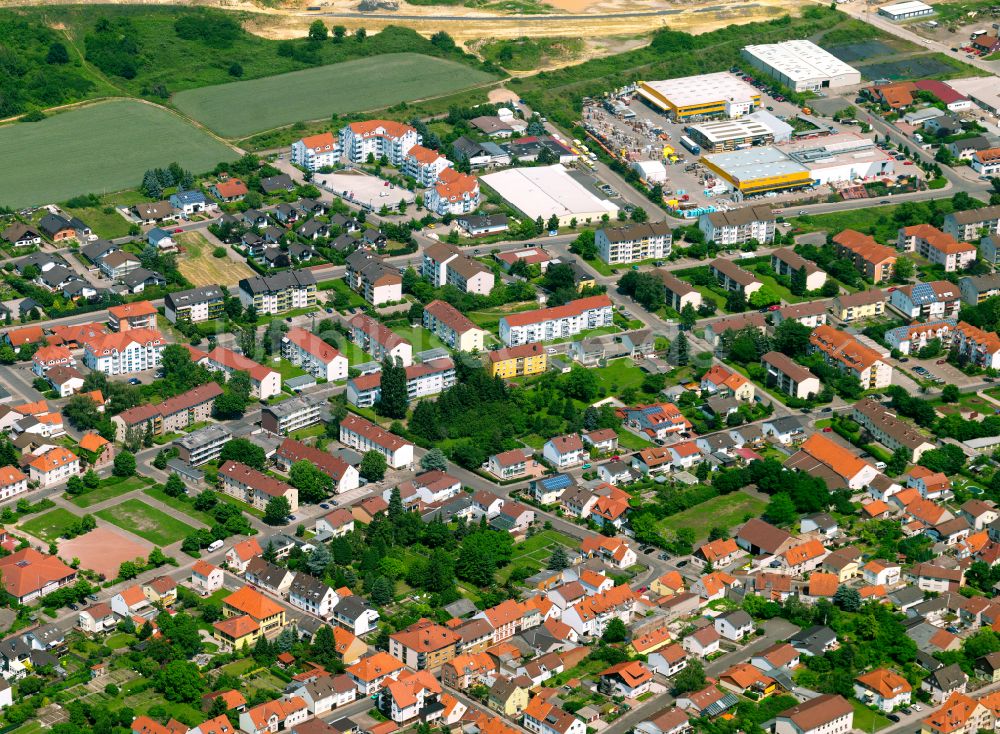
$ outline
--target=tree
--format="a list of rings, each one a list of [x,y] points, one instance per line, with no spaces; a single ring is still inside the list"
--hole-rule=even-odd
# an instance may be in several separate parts
[[[701,661],[694,659],[689,661],[685,668],[673,678],[673,687],[671,692],[674,696],[703,689],[706,684],[706,679],[703,667]]]
[[[84,431],[93,429],[102,421],[102,414],[98,411],[97,405],[92,398],[82,394],[76,394],[62,407],[62,413],[70,422],[76,428]]]
[[[744,294],[742,290],[735,290],[733,291],[729,291],[726,298],[725,306],[726,310],[732,313],[741,313],[747,311],[747,302]]]
[[[431,36],[430,40],[433,45],[444,50],[451,50],[455,48],[456,44],[450,35],[444,31],[438,31]]]
[[[836,606],[847,612],[857,612],[862,607],[862,601],[858,590],[852,587],[844,586],[840,586],[835,593],[833,601]]]
[[[237,78],[241,78],[244,74],[244,69],[242,65],[238,62],[234,62],[229,66],[228,71],[229,75]],[[215,250],[222,250],[223,254],[222,256],[225,256],[225,249],[220,247]]]
[[[85,492],[86,488],[81,477],[77,475],[70,477],[67,483],[67,490],[70,495],[76,496]]]
[[[359,28],[354,32],[354,37],[357,42],[363,42],[367,37],[367,32],[365,28]]]
[[[308,36],[309,40],[319,42],[325,41],[328,36],[328,31],[326,26],[322,20],[317,19],[310,24],[308,31]]]
[[[555,571],[561,571],[569,567],[569,560],[568,555],[564,547],[559,543],[548,560],[547,569]]]
[[[380,383],[380,396],[374,407],[377,414],[391,418],[404,419],[407,411],[408,399],[406,370],[399,361],[387,355],[382,363],[382,369]]]
[[[899,446],[893,453],[886,465],[886,473],[890,476],[898,476],[903,473],[912,459],[912,450],[904,446]]]
[[[773,495],[764,513],[764,519],[773,524],[778,525],[789,525],[797,519],[798,515],[795,505],[788,493],[781,492],[777,494]]]
[[[551,232],[558,231],[559,227],[559,220],[558,215],[554,214],[550,216],[547,222],[547,230]]]
[[[70,57],[67,48],[63,43],[57,41],[50,44],[46,57],[46,63],[60,65],[69,63]]]
[[[906,282],[913,277],[914,271],[914,264],[912,260],[906,257],[898,257],[893,268],[893,281],[902,283]]]
[[[266,504],[263,519],[266,524],[274,526],[285,524],[291,512],[291,508],[288,499],[283,497],[271,497]]]
[[[789,289],[792,294],[798,296],[804,296],[807,292],[807,276],[806,269],[803,267],[793,271],[790,278],[790,284]]]
[[[175,472],[171,472],[164,486],[164,493],[172,497],[180,497],[186,493],[186,487],[180,476]]]
[[[944,403],[954,403],[958,401],[960,397],[960,390],[955,384],[948,384],[942,389],[941,398]]]
[[[378,576],[375,580],[370,595],[371,603],[377,606],[384,606],[391,603],[394,599],[394,585],[391,580],[384,576]]]
[[[634,222],[641,223],[648,221],[648,215],[646,211],[641,207],[636,207],[631,214],[631,218]]]
[[[114,475],[120,477],[130,477],[136,474],[136,460],[134,454],[127,450],[123,450],[116,455],[114,460],[113,471]]]
[[[229,460],[237,461],[260,471],[264,470],[266,463],[266,454],[263,448],[246,439],[236,438],[227,442],[222,449],[219,460],[220,465]]]
[[[205,684],[197,665],[191,662],[183,660],[173,660],[161,668],[154,681],[156,689],[160,691],[168,701],[192,703],[199,700],[205,688]]]
[[[312,574],[320,577],[332,562],[332,555],[329,549],[325,544],[319,543],[309,555],[306,561],[306,566]]]
[[[689,345],[688,340],[684,332],[679,332],[671,346],[670,355],[671,361],[678,366],[686,366],[689,362]]]
[[[434,447],[427,451],[420,460],[420,466],[425,471],[429,471],[436,470],[443,471],[447,470],[447,459],[444,453],[440,448]]]
[[[346,35],[347,29],[342,25],[335,25],[332,28],[333,41],[338,43],[342,41]]]
[[[622,620],[615,616],[607,625],[601,637],[601,642],[610,644],[625,642],[628,638],[628,629]]]
[[[680,313],[680,319],[679,321],[681,329],[685,331],[690,331],[696,324],[698,316],[695,308],[690,302],[685,304]]]
[[[774,350],[793,358],[806,355],[810,347],[810,341],[811,329],[797,320],[789,318],[782,321],[774,331]]]
[[[332,489],[332,478],[309,461],[298,461],[291,466],[289,474],[289,483],[299,491],[299,501],[303,503],[316,504],[323,501],[330,493]]]
[[[387,462],[383,454],[377,451],[371,450],[363,455],[362,460],[359,466],[359,473],[368,480],[374,482],[380,481],[384,478],[387,467]]]

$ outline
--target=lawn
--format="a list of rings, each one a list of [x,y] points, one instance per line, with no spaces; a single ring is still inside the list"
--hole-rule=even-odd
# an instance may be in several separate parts
[[[145,494],[174,509],[183,515],[187,515],[210,526],[214,524],[214,520],[209,514],[194,509],[191,504],[178,497],[173,497],[166,494],[161,485],[157,485],[144,490]]]
[[[576,539],[554,530],[545,530],[528,538],[514,547],[510,563],[500,573],[504,582],[516,568],[529,567],[533,573],[542,569],[556,547],[561,545],[571,550],[578,547],[579,543]]]
[[[140,477],[131,477],[124,479],[112,477],[102,481],[101,485],[85,494],[69,498],[70,502],[81,508],[86,508],[104,501],[145,487],[146,483]]]
[[[193,231],[178,235],[174,238],[183,252],[178,258],[178,269],[196,287],[208,285],[236,285],[240,279],[252,277],[256,274],[245,262],[238,262],[228,255],[217,259],[213,254],[214,246],[199,232]]]
[[[618,395],[626,388],[634,388],[639,389],[645,377],[645,373],[629,358],[624,358],[608,361],[606,365],[594,370],[604,395]]]
[[[622,449],[637,451],[655,445],[654,443],[638,436],[630,431],[623,429],[618,429],[619,445]]]
[[[96,513],[98,517],[154,544],[161,547],[170,545],[193,533],[195,528],[137,499],[129,499],[114,507],[105,509]]]
[[[411,53],[398,53],[349,61],[257,79],[182,91],[174,96],[173,101],[180,110],[224,136],[241,137],[301,121],[376,109],[419,98],[435,97],[496,79],[492,75],[457,62]],[[371,79],[379,79],[377,86],[370,83]]]
[[[712,527],[723,527],[730,528],[743,522],[746,516],[759,516],[766,507],[766,503],[743,492],[735,492],[727,495],[718,496],[689,509],[666,518],[659,523],[661,528],[675,532],[681,528],[691,528],[695,533],[698,540],[706,539]]]
[[[341,294],[347,298],[347,308],[363,308],[367,303],[362,296],[355,292],[340,278],[336,278],[329,281],[321,282],[319,287],[321,292],[326,291],[336,291],[336,294],[328,294],[327,297],[332,305],[337,294]]]
[[[420,325],[399,325],[390,327],[392,331],[412,344],[414,353],[431,349],[447,349],[446,345],[434,334]]]
[[[469,312],[466,316],[478,326],[488,331],[495,332],[498,330],[499,320],[507,314],[525,311],[534,309],[538,307],[537,303],[533,302],[510,304],[505,306],[477,311]]]
[[[79,520],[78,516],[63,508],[56,508],[21,523],[19,527],[25,532],[46,541],[56,541],[68,527]]]
[[[883,729],[891,723],[887,718],[880,714],[871,710],[855,699],[851,699],[851,704],[854,709],[854,726],[857,730],[865,732],[871,732]]]
[[[92,105],[60,114],[39,122],[13,124],[0,128],[0,158],[4,163],[5,174],[0,182],[0,199],[6,206],[19,207],[65,200],[80,194],[125,190],[141,181],[143,170],[154,167],[164,167],[175,160],[184,168],[197,172],[209,170],[219,161],[236,159],[236,154],[227,146],[168,111],[135,101],[117,100]]]
[[[68,214],[78,217],[89,225],[97,235],[102,238],[109,239],[128,236],[131,223],[117,211],[117,206],[129,206],[147,201],[147,198],[135,190],[126,190],[99,197],[100,204],[94,206],[70,208],[64,207]]]
[[[283,381],[308,374],[307,372],[283,358],[276,360],[271,359],[268,363],[269,368],[278,371]]]

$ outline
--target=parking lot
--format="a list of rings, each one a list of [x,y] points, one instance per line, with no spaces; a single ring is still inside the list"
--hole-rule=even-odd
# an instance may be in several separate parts
[[[377,211],[384,205],[390,208],[398,207],[400,200],[412,205],[415,200],[414,193],[376,177],[357,171],[346,173],[316,174],[313,182],[337,196]]]

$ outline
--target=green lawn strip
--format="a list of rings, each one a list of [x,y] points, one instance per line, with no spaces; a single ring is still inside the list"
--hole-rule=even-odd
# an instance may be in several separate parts
[[[858,731],[869,732],[880,730],[892,723],[882,715],[873,711],[855,699],[851,699],[851,704],[854,709],[854,726]]]
[[[180,512],[204,523],[210,526],[215,524],[215,520],[207,513],[194,509],[190,503],[181,498],[167,495],[161,485],[145,488],[144,493],[164,504]]]
[[[78,516],[64,508],[58,507],[25,521],[19,524],[19,528],[25,532],[46,541],[56,541],[67,528],[79,520]]]
[[[117,206],[129,206],[149,200],[137,191],[132,189],[118,192],[100,197],[100,205],[80,208],[63,207],[68,214],[77,217],[88,224],[96,234],[106,239],[128,236],[131,223],[117,211]],[[109,208],[113,209],[109,212],[105,210]]]
[[[412,344],[414,353],[431,349],[448,348],[435,334],[419,325],[414,326],[410,325],[398,325],[391,327],[392,331]]]
[[[125,478],[112,477],[102,480],[102,484],[95,489],[74,497],[69,497],[69,501],[78,507],[85,508],[98,504],[108,499],[128,493],[146,486],[146,482],[141,477],[133,477]]]
[[[458,62],[411,53],[399,53],[354,60],[251,80],[182,91],[173,97],[173,101],[180,110],[224,136],[245,136],[303,120],[309,120],[389,106],[416,98],[433,97],[491,81],[497,77]],[[380,79],[378,86],[369,84],[372,78]],[[269,100],[265,106],[257,103],[262,99]],[[330,89],[337,89],[337,95],[330,95]]]
[[[336,278],[328,281],[323,281],[319,283],[318,287],[320,291],[331,290],[346,296],[348,301],[347,308],[363,308],[367,303],[362,296],[355,292],[340,278]]]
[[[515,545],[512,555],[512,563],[519,558],[530,554],[542,549],[553,547],[556,544],[561,544],[569,548],[575,547],[579,542],[566,535],[555,530],[545,530],[528,538],[524,541]]]
[[[624,449],[637,451],[646,448],[656,445],[654,443],[642,438],[627,430],[619,428],[618,432],[619,446]]]
[[[232,149],[168,111],[135,100],[113,100],[62,113],[39,122],[0,127],[0,160],[4,160],[5,174],[0,181],[0,199],[6,206],[19,207],[65,200],[77,195],[97,191],[120,191],[134,186],[144,170],[176,161],[184,168],[198,172],[211,169],[220,161],[229,161],[237,157]]]
[[[237,499],[221,493],[217,493],[219,500],[237,507],[247,513],[259,518],[263,518],[264,513],[248,504]]]
[[[195,528],[137,499],[129,499],[114,507],[104,509],[96,513],[98,517],[161,547],[170,545],[195,532]]]
[[[306,371],[286,360],[282,358],[275,361],[273,359],[267,362],[267,366],[274,370],[278,371],[283,381],[308,374]]]
[[[638,389],[645,378],[645,374],[629,357],[608,361],[605,365],[595,370],[599,384],[606,395],[616,394],[627,388],[632,387]]]
[[[675,532],[681,528],[691,528],[699,540],[707,538],[711,528],[717,526],[730,528],[742,522],[746,516],[759,516],[766,507],[766,503],[743,492],[736,492],[726,495],[718,496],[689,509],[663,519],[659,524],[661,528]]]

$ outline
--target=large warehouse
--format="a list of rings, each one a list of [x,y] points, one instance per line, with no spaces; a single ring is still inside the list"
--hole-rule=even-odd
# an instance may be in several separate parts
[[[792,40],[779,43],[745,46],[741,54],[754,66],[776,79],[782,84],[795,92],[814,91],[821,89],[842,87],[861,84],[860,72],[810,41],[804,40]]]
[[[770,144],[775,142],[773,130],[748,116],[740,119],[711,121],[692,125],[687,128],[688,135],[707,153],[721,152],[749,146]]]
[[[732,188],[746,195],[803,188],[812,184],[812,177],[805,167],[773,147],[759,147],[742,150],[706,155],[701,158],[701,162],[726,182]]]
[[[879,14],[894,21],[899,21],[917,17],[923,17],[933,14],[935,11],[933,7],[917,0],[906,0],[906,1],[883,6],[878,9]]]
[[[779,146],[779,150],[808,170],[813,180],[820,184],[825,184],[894,175],[895,163],[891,155],[876,146],[872,140],[853,133],[842,133],[817,139],[801,140]]]
[[[748,114],[761,104],[761,96],[759,90],[728,71],[659,81],[639,82],[638,94],[656,109],[677,120],[691,119],[701,116],[722,116],[732,119]]]
[[[601,199],[570,175],[560,163],[549,166],[508,169],[482,176],[480,180],[494,190],[504,199],[530,219],[534,220],[540,217],[546,222],[554,213],[558,218],[561,226],[568,226],[574,218],[578,223],[597,222],[606,214],[613,218],[617,217],[618,207],[609,201]]]

